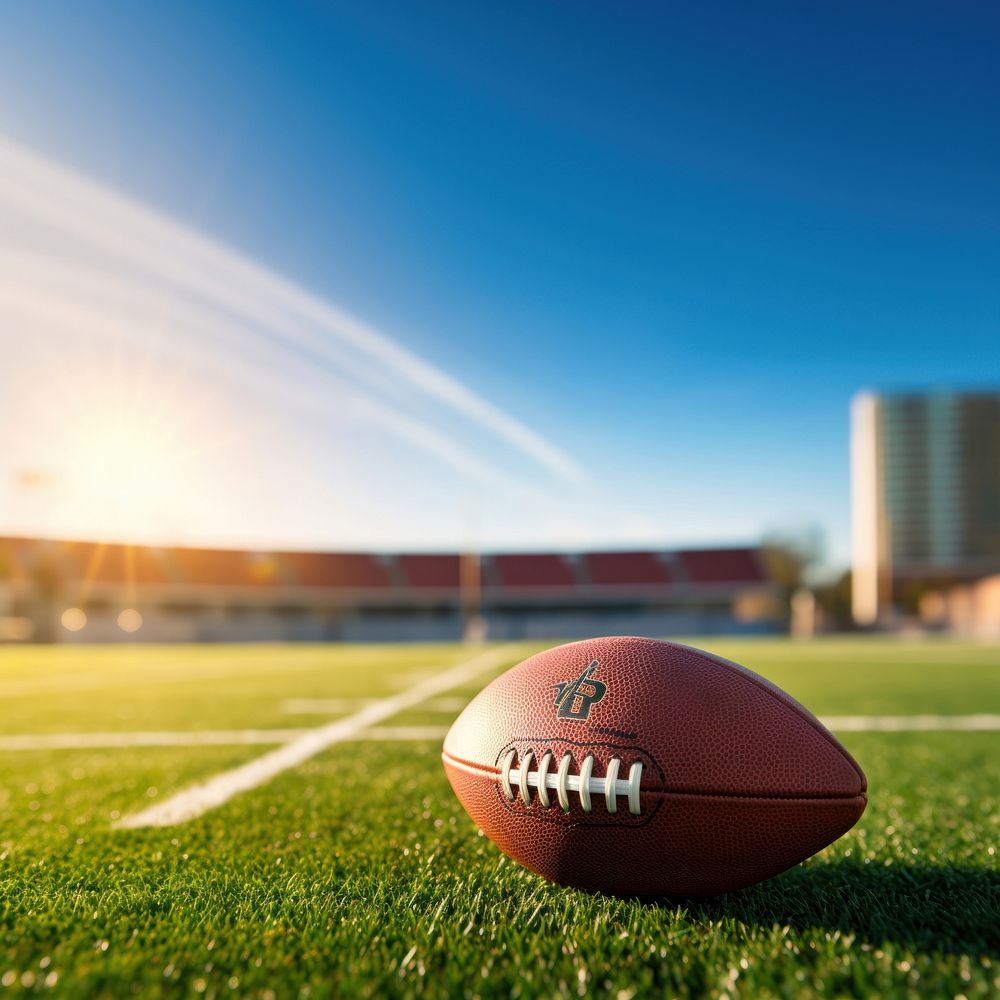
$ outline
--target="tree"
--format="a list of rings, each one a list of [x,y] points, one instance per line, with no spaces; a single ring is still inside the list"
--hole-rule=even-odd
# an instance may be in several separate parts
[[[809,526],[795,531],[773,531],[765,534],[762,544],[762,556],[765,570],[773,581],[778,585],[787,609],[792,594],[809,581],[810,571],[815,570],[823,556],[824,542],[822,529],[816,526]]]

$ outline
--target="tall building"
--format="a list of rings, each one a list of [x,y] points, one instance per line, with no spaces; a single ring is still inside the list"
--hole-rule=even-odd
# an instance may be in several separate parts
[[[884,618],[908,587],[974,579],[1000,571],[1000,392],[943,392],[880,394],[862,392],[853,399],[851,412],[853,615],[858,624],[873,624]]]

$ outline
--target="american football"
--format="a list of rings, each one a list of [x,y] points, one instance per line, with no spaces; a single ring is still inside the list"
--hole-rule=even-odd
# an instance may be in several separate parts
[[[1000,139],[997,4],[705,3],[234,2],[0,4],[0,996],[222,1000],[802,1000],[1000,999]]]
[[[851,756],[810,712],[767,680],[735,663],[683,644],[630,637],[610,637],[566,644],[532,656],[490,683],[459,716],[445,739],[443,761],[453,788],[474,821],[506,853],[549,880],[585,889],[618,894],[703,896],[726,892],[775,876],[827,846],[858,822],[867,802],[865,774]]]

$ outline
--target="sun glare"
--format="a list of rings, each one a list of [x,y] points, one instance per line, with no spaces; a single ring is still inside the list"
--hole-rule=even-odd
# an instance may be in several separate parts
[[[140,542],[174,536],[189,524],[207,493],[218,466],[209,467],[206,454],[219,451],[219,407],[166,378],[153,379],[148,368],[127,371],[113,364],[62,374],[36,404],[42,412],[31,437],[33,461],[47,470],[46,482],[33,488],[37,521],[50,520],[60,532],[78,532],[81,536]]]
[[[171,436],[169,428],[152,421],[142,412],[87,413],[69,435],[66,474],[67,487],[80,505],[99,511],[112,511],[127,518],[139,511],[148,512],[162,501],[164,494],[177,487],[171,476],[171,459],[180,444]]]

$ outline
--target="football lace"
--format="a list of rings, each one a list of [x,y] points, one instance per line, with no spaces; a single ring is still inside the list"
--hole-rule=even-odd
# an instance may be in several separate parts
[[[515,801],[518,790],[525,805],[531,805],[531,789],[536,790],[538,803],[545,809],[551,806],[549,791],[555,791],[558,803],[564,812],[570,811],[570,793],[577,792],[583,813],[592,813],[592,795],[604,795],[607,813],[616,814],[618,796],[627,798],[629,811],[633,815],[641,815],[640,790],[643,764],[639,761],[632,762],[627,779],[618,779],[621,762],[619,757],[611,757],[604,777],[593,775],[594,757],[590,753],[584,758],[578,774],[571,774],[572,756],[568,751],[563,755],[555,772],[551,770],[553,754],[546,750],[538,762],[536,771],[530,770],[535,754],[530,750],[526,751],[516,767],[517,752],[510,749],[503,762],[500,776],[504,791],[509,801]]]

